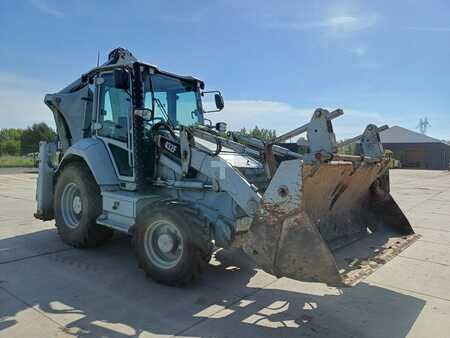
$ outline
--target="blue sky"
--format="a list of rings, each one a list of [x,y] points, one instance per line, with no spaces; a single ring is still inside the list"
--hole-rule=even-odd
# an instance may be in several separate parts
[[[225,97],[226,111],[208,116],[217,121],[228,121],[231,128],[261,126],[286,131],[306,122],[316,107],[343,108],[346,114],[334,122],[338,139],[361,133],[367,123],[398,125],[415,130],[420,118],[427,116],[431,123],[428,135],[450,140],[450,23],[449,19],[450,2],[446,1],[224,1],[83,1],[31,0],[14,1],[0,0],[0,127],[23,127],[37,121],[52,122],[51,112],[41,103],[45,93],[57,91],[95,65],[99,50],[102,62],[109,51],[118,46],[130,49],[138,58],[167,70],[182,74],[191,74],[203,79],[209,89],[220,89]]]

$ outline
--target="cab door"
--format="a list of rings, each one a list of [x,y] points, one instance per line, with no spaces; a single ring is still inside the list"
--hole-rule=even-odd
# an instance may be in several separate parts
[[[120,180],[128,182],[135,182],[132,158],[132,147],[130,134],[131,126],[132,99],[127,91],[114,87],[113,72],[103,72],[97,79],[97,111],[96,136],[104,142],[113,161],[116,172]]]

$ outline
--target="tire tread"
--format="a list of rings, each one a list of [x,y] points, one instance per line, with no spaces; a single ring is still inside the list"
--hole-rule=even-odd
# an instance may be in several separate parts
[[[85,183],[85,188],[88,196],[92,197],[89,202],[91,205],[88,210],[90,213],[91,223],[80,232],[76,239],[69,239],[64,232],[64,224],[59,223],[58,217],[55,217],[55,224],[59,234],[63,241],[75,248],[87,248],[100,246],[111,239],[113,235],[113,230],[101,225],[96,224],[95,220],[101,212],[102,206],[100,190],[90,171],[84,163],[80,162],[73,162],[66,165],[62,170],[57,180],[63,179],[65,175],[71,175],[71,172],[75,173],[81,181]],[[59,202],[59,196],[55,196],[55,205],[54,210],[57,210]],[[56,187],[56,191],[58,191],[58,180]]]
[[[171,199],[156,202],[146,208],[137,220],[137,230],[135,236],[133,236],[133,248],[138,260],[138,266],[145,271],[146,276],[154,280],[159,283],[171,286],[179,287],[183,287],[188,285],[199,279],[202,273],[205,269],[211,257],[212,247],[210,237],[210,233],[208,221],[199,209],[195,208],[189,203]],[[142,247],[137,242],[139,237],[139,227],[143,226],[147,217],[156,211],[160,211],[165,210],[170,213],[175,213],[183,218],[189,226],[193,238],[197,238],[193,248],[193,255],[190,268],[184,269],[183,273],[175,279],[168,279],[165,275],[156,273],[146,268],[147,266],[145,255],[142,251]]]

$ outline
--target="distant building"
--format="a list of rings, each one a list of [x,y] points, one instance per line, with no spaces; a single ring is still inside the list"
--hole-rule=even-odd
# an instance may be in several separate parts
[[[388,149],[394,153],[394,158],[400,161],[402,168],[412,168],[425,169],[446,170],[449,168],[450,156],[450,146],[442,141],[413,131],[398,126],[394,126],[380,133],[381,141],[385,150]]]
[[[400,161],[402,168],[432,169],[437,170],[448,170],[450,163],[450,145],[437,139],[397,126],[394,126],[381,132],[380,135],[381,141],[385,150],[388,149],[394,153],[394,158]],[[305,153],[309,152],[307,140],[301,139],[296,143],[283,143],[279,144],[295,152]],[[358,143],[355,153],[360,154],[360,145]]]

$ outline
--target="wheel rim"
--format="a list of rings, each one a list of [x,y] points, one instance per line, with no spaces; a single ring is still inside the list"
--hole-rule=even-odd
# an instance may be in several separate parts
[[[144,243],[146,253],[148,258],[158,267],[162,269],[170,269],[177,265],[181,258],[183,253],[183,239],[180,231],[175,225],[167,221],[157,221],[147,228],[144,238],[145,238]]]
[[[80,195],[80,191],[78,187],[75,183],[68,183],[64,189],[61,198],[61,211],[64,222],[69,228],[74,229],[79,226],[83,208],[82,204],[82,200]]]

